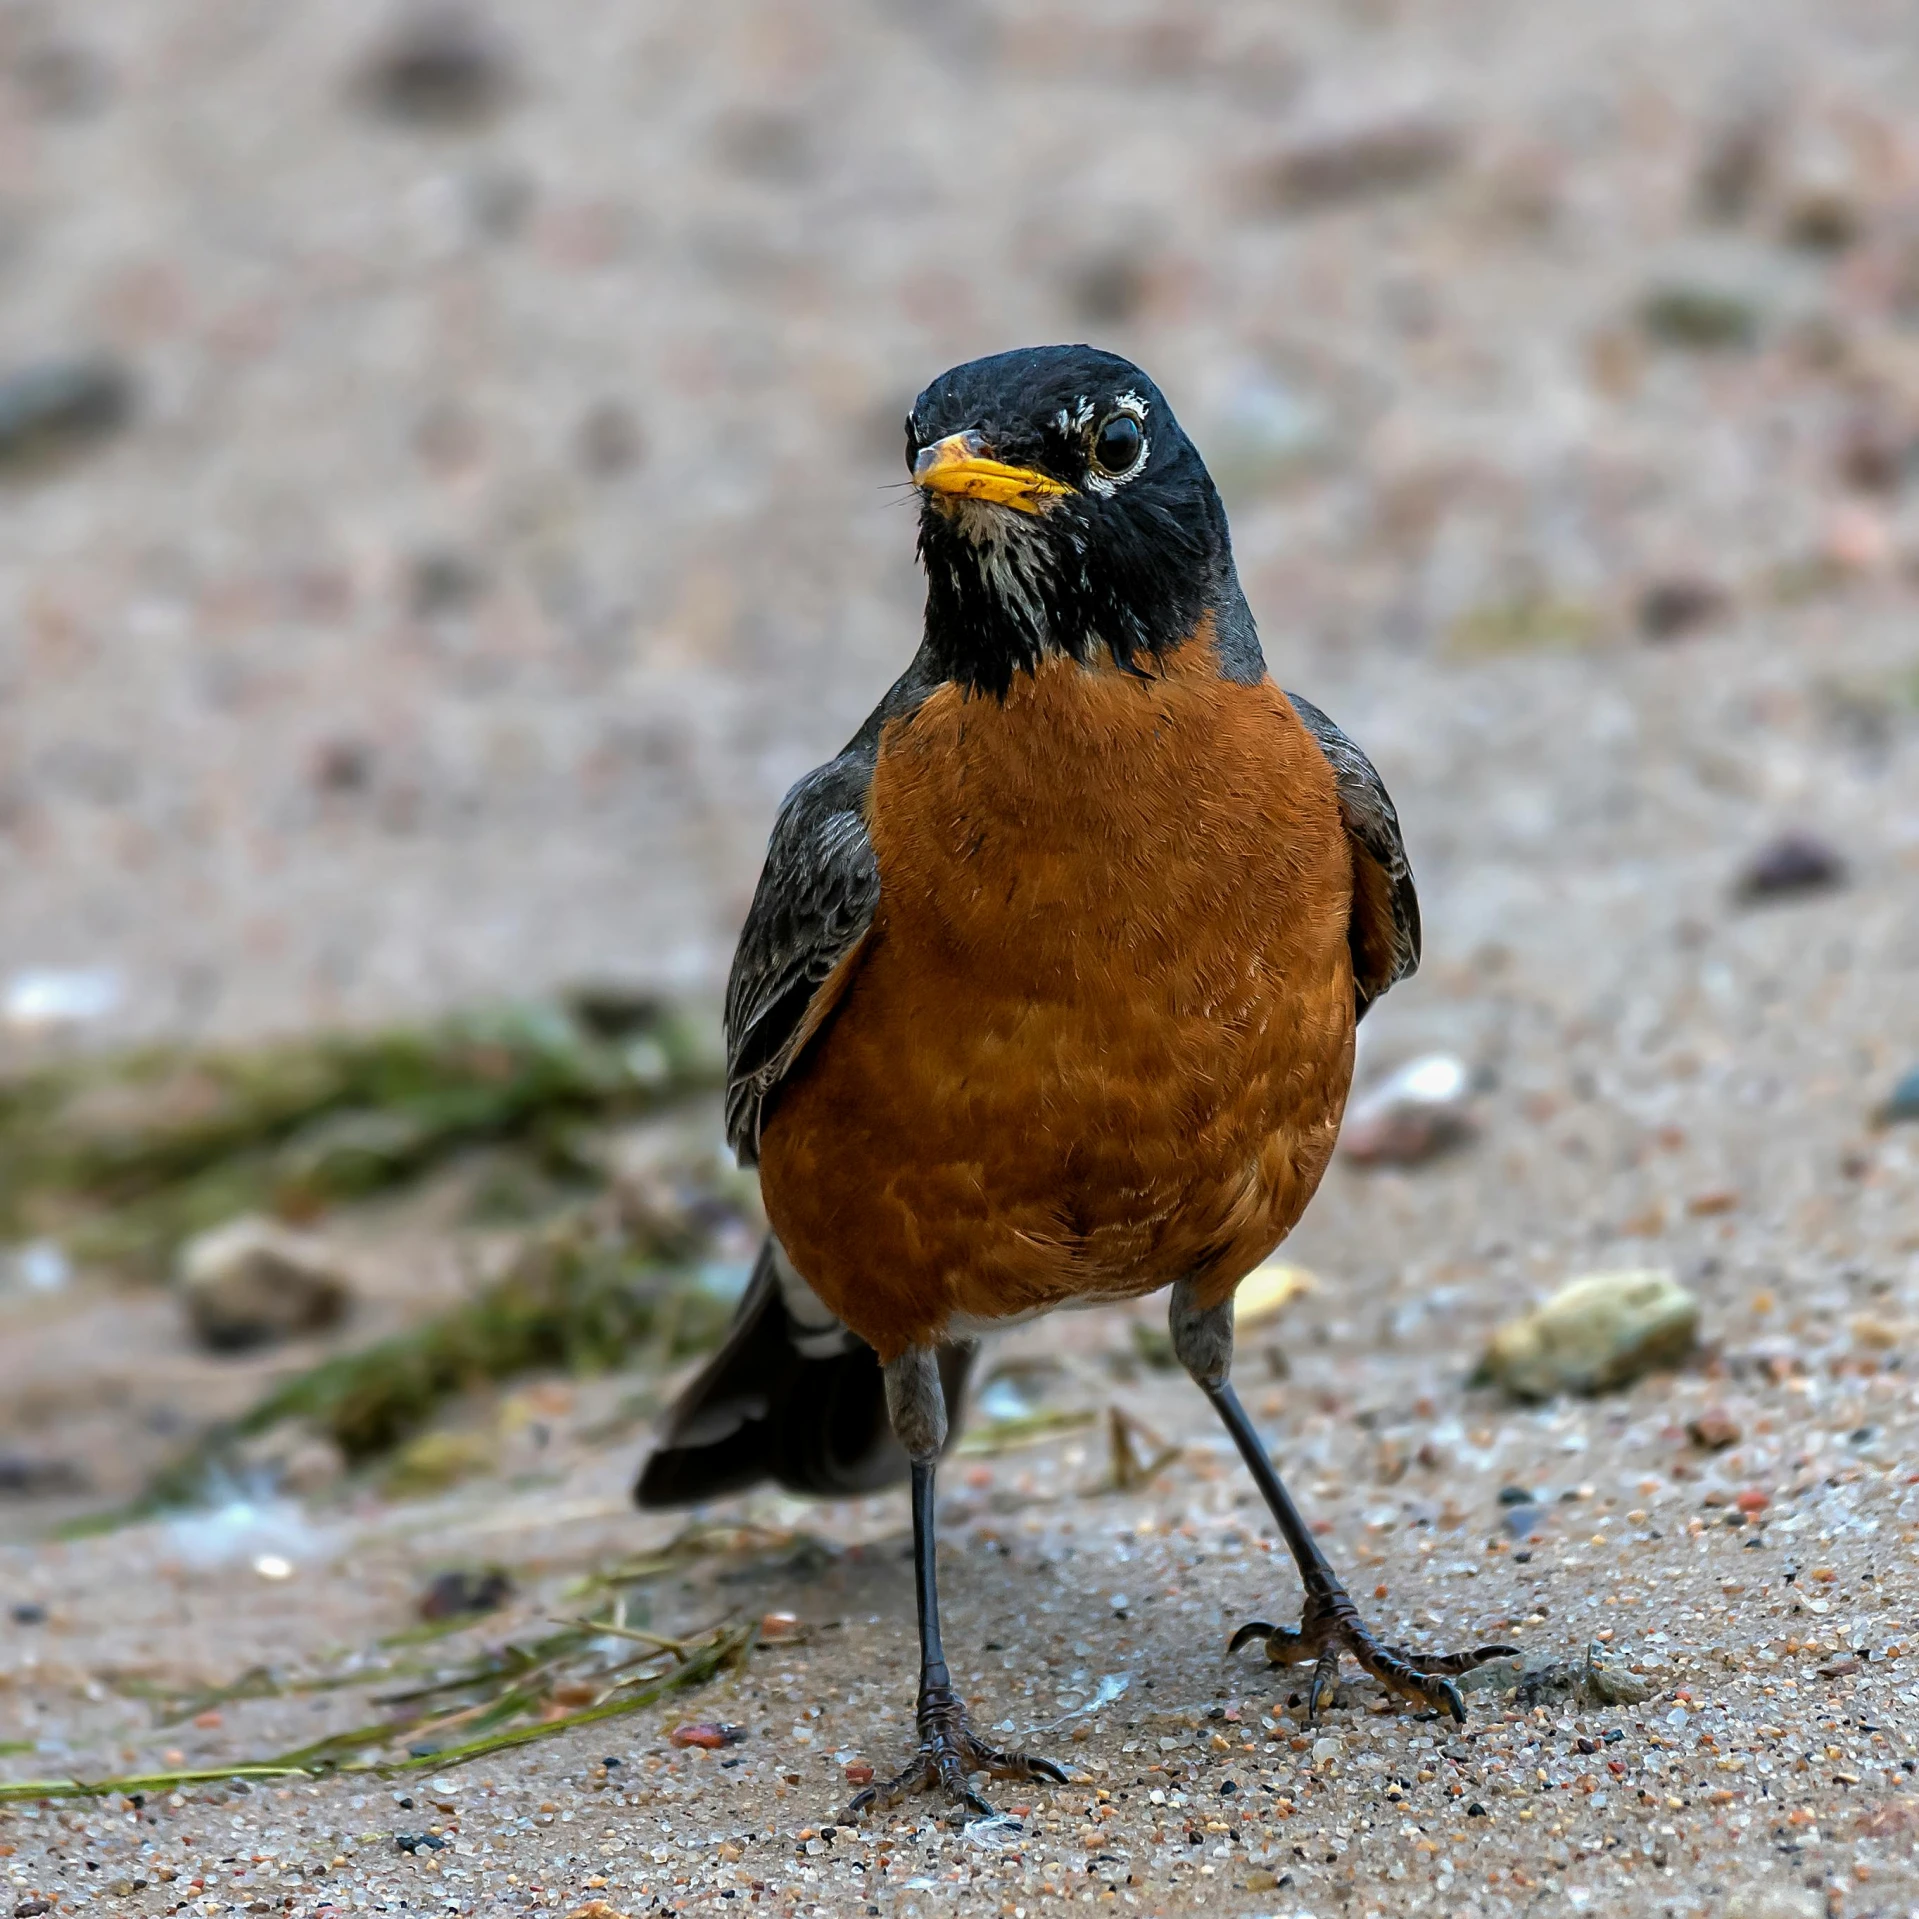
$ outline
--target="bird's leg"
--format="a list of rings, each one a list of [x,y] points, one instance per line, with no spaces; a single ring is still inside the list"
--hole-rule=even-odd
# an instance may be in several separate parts
[[[998,1777],[1067,1783],[1067,1774],[1051,1760],[989,1746],[973,1733],[945,1662],[938,1610],[935,1525],[935,1469],[946,1439],[947,1419],[936,1357],[931,1349],[911,1349],[885,1368],[890,1419],[911,1460],[915,1579],[921,1656],[916,1715],[920,1745],[913,1761],[893,1779],[865,1788],[850,1803],[845,1817],[856,1818],[875,1806],[890,1807],[911,1793],[937,1789],[974,1814],[990,1817],[994,1808],[970,1785],[970,1775],[981,1770]]]
[[[1230,1381],[1233,1335],[1231,1298],[1213,1307],[1201,1307],[1184,1280],[1174,1287],[1169,1323],[1175,1352],[1218,1412],[1260,1490],[1298,1567],[1306,1597],[1297,1628],[1248,1621],[1231,1637],[1229,1652],[1261,1638],[1274,1665],[1313,1664],[1307,1703],[1309,1721],[1337,1687],[1340,1654],[1347,1653],[1391,1691],[1421,1705],[1441,1707],[1463,1724],[1464,1704],[1454,1678],[1488,1660],[1516,1655],[1518,1649],[1496,1643],[1448,1655],[1427,1655],[1376,1641],[1294,1504]]]

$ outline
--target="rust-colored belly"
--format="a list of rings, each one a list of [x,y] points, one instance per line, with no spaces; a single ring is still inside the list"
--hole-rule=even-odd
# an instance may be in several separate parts
[[[883,889],[877,917],[836,1008],[776,1099],[760,1145],[765,1204],[784,1245],[823,1300],[885,1356],[937,1338],[951,1323],[1016,1316],[1073,1301],[1135,1296],[1192,1274],[1221,1298],[1287,1234],[1310,1198],[1329,1158],[1352,1070],[1353,996],[1347,933],[1352,871],[1329,766],[1279,691],[1221,681],[1195,645],[1156,681],[1054,661],[999,703],[945,688],[883,735],[868,811]]]

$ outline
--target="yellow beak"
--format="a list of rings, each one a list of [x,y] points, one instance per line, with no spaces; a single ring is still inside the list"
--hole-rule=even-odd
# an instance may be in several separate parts
[[[1011,466],[985,456],[982,436],[970,431],[952,435],[922,449],[915,459],[912,482],[926,492],[1008,506],[1028,514],[1039,514],[1047,497],[1070,494],[1073,488],[1035,469]]]

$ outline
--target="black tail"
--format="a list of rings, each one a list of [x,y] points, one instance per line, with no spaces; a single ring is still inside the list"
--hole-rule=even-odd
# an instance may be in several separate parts
[[[874,1350],[832,1319],[793,1273],[776,1241],[769,1234],[722,1346],[676,1401],[634,1490],[635,1503],[644,1508],[673,1507],[719,1498],[770,1479],[791,1492],[832,1497],[864,1494],[909,1477],[909,1460],[889,1428],[880,1363]],[[958,1433],[972,1345],[943,1347],[940,1362],[951,1433]],[[789,1294],[811,1312],[798,1319],[789,1303]]]

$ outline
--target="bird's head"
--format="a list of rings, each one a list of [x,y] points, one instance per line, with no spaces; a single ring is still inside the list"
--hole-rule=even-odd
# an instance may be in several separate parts
[[[1033,672],[1048,655],[1091,663],[1103,655],[1128,672],[1151,673],[1155,657],[1185,642],[1208,611],[1244,618],[1222,503],[1200,457],[1153,382],[1129,361],[1088,346],[1021,349],[966,363],[940,376],[918,397],[906,422],[906,459],[921,500],[919,551],[927,579],[927,640],[942,671],[962,685],[1004,698],[1017,672]]]

